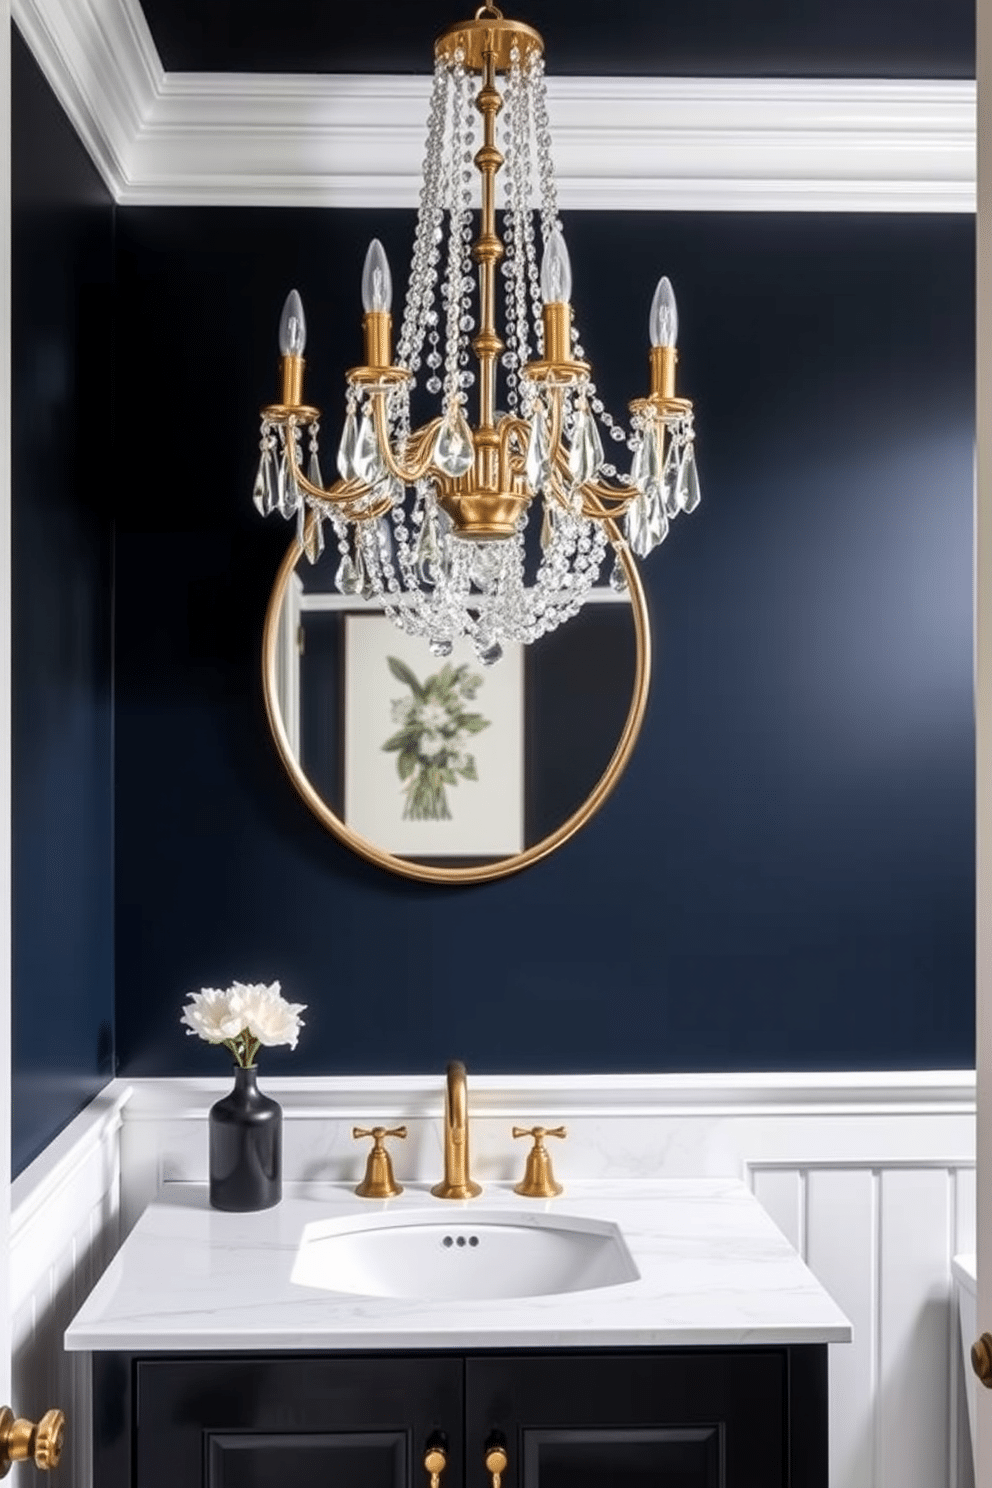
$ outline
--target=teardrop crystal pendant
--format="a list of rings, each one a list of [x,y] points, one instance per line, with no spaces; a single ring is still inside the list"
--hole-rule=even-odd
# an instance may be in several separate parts
[[[626,593],[628,589],[628,583],[626,573],[620,558],[616,555],[609,577],[609,587],[616,593]]]
[[[550,444],[546,419],[543,408],[539,405],[535,409],[531,419],[530,430],[525,457],[525,477],[532,492],[536,495],[550,478]]]
[[[266,473],[267,479],[267,501],[270,512],[280,509],[282,494],[280,476],[281,464],[275,450],[271,451]]]
[[[643,558],[650,552],[652,544],[647,511],[647,498],[639,492],[628,508],[626,519],[626,533],[629,546],[636,556]]]
[[[605,458],[603,446],[597,420],[593,415],[589,414],[584,431],[583,437],[585,442],[585,458],[591,469],[590,480],[595,477],[603,463]]]
[[[501,644],[494,638],[480,636],[476,642],[475,649],[477,658],[483,666],[490,667],[502,659],[503,651]]]
[[[434,450],[434,463],[441,472],[455,480],[468,473],[474,462],[474,449],[471,431],[460,406],[448,411],[439,431]]]
[[[260,515],[264,517],[269,515],[272,509],[270,502],[270,491],[269,468],[271,460],[268,450],[264,450],[261,455],[253,491],[253,502]]]
[[[662,502],[658,495],[656,486],[654,495],[646,498],[646,510],[649,539],[649,551],[664,541],[668,534],[669,528],[669,521],[663,509]]]
[[[337,468],[341,479],[346,480],[354,479],[356,474],[354,462],[355,451],[357,444],[357,423],[354,412],[350,409],[346,418],[337,454]]]
[[[373,423],[367,412],[362,418],[358,428],[353,460],[354,473],[357,478],[367,485],[373,485],[385,477],[386,471],[382,453]]]
[[[307,475],[308,479],[312,485],[316,486],[322,490],[323,488],[323,480],[317,450],[312,448],[310,455],[308,466]]]
[[[544,503],[540,542],[542,550],[547,555],[554,544],[555,532],[555,526],[551,504],[546,498]]]
[[[587,408],[580,408],[576,413],[568,459],[569,470],[576,485],[582,485],[593,479],[603,460],[603,448],[594,419]]]
[[[426,511],[415,549],[415,558],[419,579],[425,583],[436,583],[440,570],[438,537],[433,513]]]
[[[646,467],[647,463],[647,452],[648,434],[646,430],[633,454],[630,473],[631,484],[640,490],[644,489],[647,479]]]
[[[287,519],[296,513],[301,505],[302,495],[297,484],[295,476],[289,463],[288,456],[284,453],[282,460],[280,472],[280,489],[281,497],[279,505],[279,509],[282,516]]]
[[[679,470],[676,491],[678,505],[683,512],[690,513],[698,507],[701,498],[697,468],[694,456],[694,445],[692,439],[686,444]]]
[[[364,581],[364,575],[360,558],[355,562],[347,552],[342,557],[335,576],[335,586],[342,595],[353,596],[361,593]]]
[[[392,565],[394,560],[394,552],[392,535],[389,524],[384,517],[379,517],[374,524],[374,537],[380,563],[384,565]]]
[[[665,515],[669,518],[674,518],[680,510],[677,489],[679,473],[679,463],[676,443],[671,439],[666,456],[660,484],[662,504]]]
[[[304,523],[303,540],[302,545],[305,554],[311,564],[315,564],[323,553],[324,547],[323,520],[317,512],[311,509],[307,513]]]

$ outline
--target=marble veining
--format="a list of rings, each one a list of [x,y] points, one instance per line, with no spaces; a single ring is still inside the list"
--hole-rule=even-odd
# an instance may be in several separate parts
[[[535,1201],[516,1196],[509,1185],[489,1185],[483,1201],[449,1202],[432,1199],[426,1185],[411,1186],[394,1200],[362,1201],[344,1184],[289,1184],[281,1206],[243,1216],[210,1210],[204,1184],[164,1184],[65,1333],[68,1350],[149,1350],[477,1348],[790,1344],[850,1341],[852,1327],[743,1183],[732,1179],[575,1182],[559,1200]],[[639,1274],[639,1279],[599,1289],[517,1299],[446,1301],[355,1296],[292,1283],[291,1274],[305,1225],[343,1222],[378,1213],[448,1216],[470,1213],[481,1204],[510,1218],[544,1212],[618,1224]]]

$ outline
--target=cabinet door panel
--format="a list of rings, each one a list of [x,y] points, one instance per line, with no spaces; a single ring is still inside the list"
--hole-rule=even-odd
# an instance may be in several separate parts
[[[522,1443],[524,1484],[539,1483],[542,1488],[607,1488],[616,1481],[630,1488],[721,1488],[723,1479],[721,1431],[717,1426],[693,1428],[659,1428],[616,1430],[524,1430]]]
[[[284,1479],[295,1488],[328,1488],[328,1484],[339,1483],[364,1488],[404,1488],[407,1480],[407,1442],[405,1433],[287,1433],[270,1436],[258,1433],[207,1433],[207,1488],[270,1488]]]
[[[439,1430],[446,1436],[450,1463],[462,1460],[462,1361],[448,1357],[270,1356],[259,1357],[163,1359],[139,1360],[135,1366],[136,1488],[273,1488],[283,1479],[294,1488],[340,1483],[349,1488],[420,1488],[428,1482],[422,1466],[426,1443]]]
[[[505,1436],[509,1459],[502,1488],[562,1488],[567,1481],[571,1487],[650,1488],[826,1488],[826,1475],[800,1479],[791,1472],[788,1422],[790,1395],[788,1350],[759,1348],[743,1350],[668,1350],[649,1353],[575,1352],[551,1355],[512,1355],[467,1360],[466,1488],[491,1488],[482,1446],[491,1432]]]

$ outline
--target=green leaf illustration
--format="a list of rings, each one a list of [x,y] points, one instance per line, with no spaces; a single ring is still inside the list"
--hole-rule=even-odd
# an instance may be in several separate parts
[[[398,755],[397,766],[400,779],[405,780],[412,774],[417,765],[417,755],[415,749],[406,748]]]
[[[478,733],[490,725],[488,720],[484,718],[481,714],[464,714],[459,717],[458,722],[460,727],[473,734]]]
[[[425,701],[425,691],[411,669],[401,660],[395,657],[387,657],[387,663],[392,675],[409,687],[418,701]]]
[[[417,730],[403,729],[391,736],[381,747],[383,752],[391,752],[407,748],[409,746],[415,746],[419,736]]]
[[[464,761],[458,772],[467,780],[479,780],[475,759],[473,755],[466,755]]]

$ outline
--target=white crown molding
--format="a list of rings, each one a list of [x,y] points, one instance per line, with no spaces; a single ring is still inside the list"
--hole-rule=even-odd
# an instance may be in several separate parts
[[[975,84],[967,80],[550,78],[549,99],[562,206],[567,209],[972,212],[975,205]],[[285,76],[164,72],[137,0],[13,0],[14,19],[119,204],[414,207],[418,200],[429,78],[404,76]]]
[[[115,199],[121,201],[130,181],[135,145],[152,118],[165,75],[138,0],[11,0],[11,16]]]

